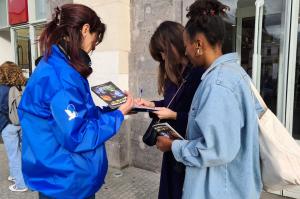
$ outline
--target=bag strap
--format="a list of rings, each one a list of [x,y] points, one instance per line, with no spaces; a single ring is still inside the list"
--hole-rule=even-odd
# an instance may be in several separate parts
[[[263,99],[252,82],[250,79],[249,83],[250,81],[250,86],[253,93],[256,98],[261,106],[264,110],[268,109],[268,108]]]
[[[172,98],[167,106],[168,109],[172,103],[179,92],[186,81],[186,79],[183,79],[183,81],[177,90]]]
[[[257,99],[260,105],[263,109],[263,111],[259,114],[258,119],[260,119],[268,109],[268,108],[260,94],[252,82],[250,78],[249,79],[248,81],[250,86],[251,92],[253,96],[254,103],[255,103],[255,99]]]

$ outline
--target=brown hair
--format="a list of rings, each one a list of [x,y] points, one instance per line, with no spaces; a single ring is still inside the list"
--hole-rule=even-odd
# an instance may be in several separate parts
[[[7,61],[8,62],[4,62],[0,67],[0,84],[4,84],[10,86],[24,86],[26,82],[26,78],[24,76],[21,67],[20,67],[13,62]]]
[[[53,16],[53,20],[46,25],[46,27],[42,33],[40,39],[40,43],[41,49],[45,51],[46,60],[51,53],[51,46],[54,44],[59,44],[64,43],[65,50],[70,58],[70,63],[82,76],[87,77],[92,73],[92,68],[85,65],[83,60],[81,60],[80,55],[80,49],[82,40],[81,29],[84,24],[89,24],[91,33],[97,33],[97,45],[102,41],[106,28],[105,24],[102,23],[100,19],[95,12],[90,8],[86,6],[79,4],[64,4],[61,8],[57,7]]]
[[[182,25],[176,22],[168,21],[164,21],[166,22],[161,23],[155,31],[151,38],[149,46],[150,53],[154,60],[159,62],[158,87],[158,94],[163,94],[164,93],[166,81],[168,80],[175,84],[179,86],[183,79],[182,74],[183,67],[181,63],[181,59],[185,56],[185,51],[182,34],[183,34],[184,28]],[[165,61],[162,57],[161,53],[165,53]]]

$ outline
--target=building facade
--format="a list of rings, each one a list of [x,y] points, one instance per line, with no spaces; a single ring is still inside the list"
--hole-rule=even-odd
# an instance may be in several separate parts
[[[140,89],[143,89],[143,97],[149,99],[159,99],[157,92],[157,63],[152,60],[148,50],[149,39],[157,26],[164,20],[174,20],[186,24],[186,9],[194,0],[80,0],[0,0],[0,63],[9,60],[15,61],[23,68],[28,77],[34,69],[34,61],[40,54],[37,41],[45,23],[50,19],[53,8],[64,3],[79,3],[89,6],[95,10],[107,26],[107,30],[104,40],[91,55],[94,72],[89,79],[91,86],[111,80],[123,89],[128,90],[137,96]],[[286,126],[294,138],[300,143],[300,43],[299,10],[300,0],[219,0],[231,8],[228,14],[226,28],[228,33],[224,42],[224,52],[237,51],[241,58],[241,64],[252,78],[270,108]],[[160,168],[162,154],[153,147],[146,147],[142,141],[142,137],[150,121],[148,115],[140,113],[136,115],[128,116],[119,134],[106,143],[111,166],[122,167],[130,165],[158,172]],[[300,198],[300,188],[277,193],[296,198]],[[101,100],[94,96],[96,103],[103,106]]]

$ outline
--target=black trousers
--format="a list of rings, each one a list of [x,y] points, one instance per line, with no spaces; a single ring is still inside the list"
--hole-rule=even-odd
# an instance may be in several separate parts
[[[165,152],[163,156],[162,167],[161,172],[160,185],[159,190],[158,199],[181,199],[182,197],[182,193],[185,175],[185,166],[181,163],[176,161],[172,153],[173,152]]]

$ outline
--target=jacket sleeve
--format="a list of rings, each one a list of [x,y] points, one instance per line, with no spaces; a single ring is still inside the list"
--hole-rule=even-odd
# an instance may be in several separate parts
[[[238,102],[232,91],[220,85],[214,85],[203,93],[200,99],[198,110],[195,110],[193,121],[194,125],[190,129],[189,125],[189,131],[195,131],[193,132],[187,132],[198,135],[194,140],[177,140],[172,143],[172,151],[176,160],[181,162],[188,166],[203,167],[208,167],[222,165],[231,162],[239,152],[241,144],[241,135],[240,135],[242,123],[241,113]]]
[[[124,119],[123,114],[118,110],[107,112],[102,111],[100,108],[95,106],[94,103],[86,103],[76,88],[68,88],[60,91],[52,98],[50,106],[53,118],[52,123],[55,136],[59,143],[68,150],[74,152],[81,152],[94,150],[117,133]]]
[[[182,124],[182,126],[186,126],[185,127],[187,126],[188,118],[188,113],[186,112],[177,112],[176,122]]]
[[[163,107],[164,105],[164,100],[160,100],[158,101],[152,101],[155,105],[155,107]]]

